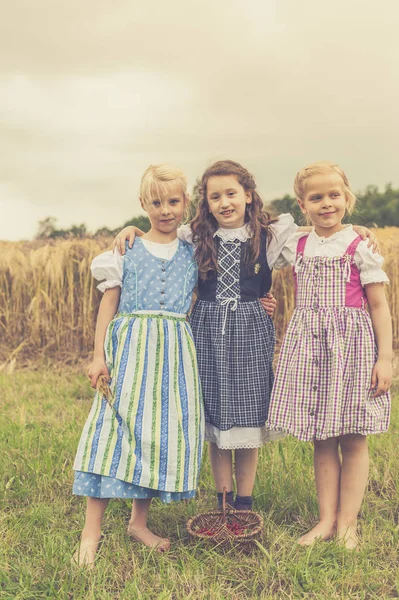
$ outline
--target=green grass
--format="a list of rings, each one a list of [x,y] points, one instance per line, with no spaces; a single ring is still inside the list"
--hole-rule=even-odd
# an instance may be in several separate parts
[[[22,371],[0,377],[0,598],[19,600],[36,600],[45,598],[102,600],[121,599],[166,600],[197,599],[216,600],[305,598],[310,599],[385,599],[398,597],[399,500],[398,403],[394,402],[390,434],[369,437],[371,462],[370,479],[360,519],[362,545],[360,553],[349,553],[333,542],[319,543],[308,549],[296,546],[295,540],[315,522],[317,507],[312,471],[312,447],[289,438],[262,448],[255,491],[255,507],[266,519],[261,549],[249,556],[242,556],[233,551],[223,554],[189,542],[185,528],[187,517],[212,507],[214,495],[208,460],[204,461],[197,501],[169,506],[154,502],[150,515],[150,524],[159,534],[170,536],[173,550],[165,555],[150,551],[131,541],[125,533],[131,506],[130,501],[112,501],[105,515],[101,549],[94,571],[80,570],[71,564],[71,557],[83,525],[85,500],[71,495],[73,458],[82,427],[91,403],[91,390],[84,376],[42,369],[38,371]]]

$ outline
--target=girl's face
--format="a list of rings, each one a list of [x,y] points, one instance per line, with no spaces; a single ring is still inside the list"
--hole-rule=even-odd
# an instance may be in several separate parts
[[[245,224],[245,213],[246,205],[252,203],[252,196],[250,192],[246,192],[239,182],[236,176],[232,175],[224,176],[213,176],[209,178],[206,186],[207,194],[206,194],[210,212],[214,217],[220,227],[231,229],[238,228]]]
[[[188,201],[185,197],[182,189],[180,180],[174,180],[163,184],[166,191],[158,197],[153,197],[150,203],[145,204],[140,200],[142,208],[147,212],[153,229],[163,233],[169,234],[176,230],[182,220]]]
[[[325,174],[314,175],[306,181],[305,194],[304,199],[298,199],[298,203],[302,211],[310,220],[314,226],[316,232],[319,236],[328,237],[342,229],[342,220],[345,215],[347,205],[347,201],[341,177],[335,173]]]

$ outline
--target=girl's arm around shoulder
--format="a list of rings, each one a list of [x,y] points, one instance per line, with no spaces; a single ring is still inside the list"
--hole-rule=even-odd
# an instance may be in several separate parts
[[[113,249],[117,249],[122,257],[125,253],[126,245],[127,240],[129,248],[132,248],[136,236],[141,237],[144,235],[144,232],[138,228],[134,226],[127,226],[119,232],[113,241]],[[180,226],[177,230],[177,235],[179,239],[191,245],[193,245],[191,227],[187,224]]]
[[[193,236],[191,228],[189,224],[182,224],[177,230],[177,237],[182,241],[190,245],[194,245],[193,240]]]
[[[129,243],[129,248],[132,248],[134,242],[135,236],[142,237],[146,233],[137,227],[133,226],[127,226],[120,231],[116,236],[113,241],[113,245],[112,246],[113,250],[117,249],[122,257],[125,253],[126,243],[127,239]]]
[[[108,326],[114,317],[118,308],[121,290],[120,285],[106,290],[105,291],[101,301],[97,317],[94,348],[93,360],[88,370],[88,375],[90,379],[92,387],[95,389],[99,375],[105,375],[108,382],[109,378],[109,373],[105,362],[104,343]]]
[[[377,397],[383,394],[390,388],[392,381],[392,323],[383,283],[379,282],[365,285],[365,291],[367,299],[378,351],[378,357],[373,369],[372,375],[371,386],[375,390],[374,397]]]
[[[379,252],[379,243],[377,238],[375,234],[366,227],[362,226],[353,225],[352,228],[363,240],[367,242],[367,247],[371,249],[373,253]]]
[[[300,238],[309,234],[312,230],[312,226],[298,226],[294,221],[292,215],[288,213],[280,214],[277,222],[270,225],[273,232],[273,237],[268,247],[267,251],[268,263],[270,267],[277,270],[290,265],[291,266],[295,264],[297,251],[297,245]]]
[[[292,264],[289,259],[290,251],[295,237],[298,231],[298,227],[295,223],[292,215],[288,213],[279,215],[278,220],[270,225],[272,236],[267,246],[267,260],[270,268],[280,269],[287,265]]]

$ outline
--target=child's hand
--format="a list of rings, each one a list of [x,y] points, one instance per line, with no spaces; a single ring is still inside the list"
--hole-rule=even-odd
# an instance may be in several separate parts
[[[371,383],[372,389],[376,389],[373,395],[374,398],[378,397],[382,395],[387,392],[391,385],[392,381],[392,364],[390,360],[378,360],[374,366],[372,374],[372,378]]]
[[[136,228],[133,226],[127,226],[119,232],[117,236],[113,239],[113,250],[116,246],[122,256],[125,252],[125,243],[128,238],[129,240],[129,248],[133,247],[133,243],[136,235]]]
[[[366,227],[360,226],[353,226],[353,230],[364,240],[368,239],[368,247],[372,247],[372,249],[374,253],[378,253],[379,251],[379,243],[377,238],[374,233],[373,233],[368,229]]]
[[[87,373],[91,383],[91,388],[96,388],[97,382],[100,375],[104,375],[106,377],[107,383],[110,379],[109,372],[104,360],[101,358],[94,358],[88,369]]]
[[[275,310],[277,306],[277,302],[272,293],[269,292],[265,297],[260,298],[260,301],[264,309],[269,316],[272,317]]]

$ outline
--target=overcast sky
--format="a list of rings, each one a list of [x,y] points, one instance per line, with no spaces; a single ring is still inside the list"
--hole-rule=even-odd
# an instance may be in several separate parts
[[[142,173],[150,163],[171,162],[184,169],[191,184],[213,160],[224,158],[236,159],[253,172],[265,201],[291,192],[295,171],[313,160],[335,160],[345,169],[356,192],[371,184],[399,183],[399,77],[399,0],[168,0],[5,0],[1,1],[0,46],[0,239],[32,239],[40,219],[54,215],[60,228],[84,222],[92,231],[104,225],[115,227],[140,212],[137,191]]]

